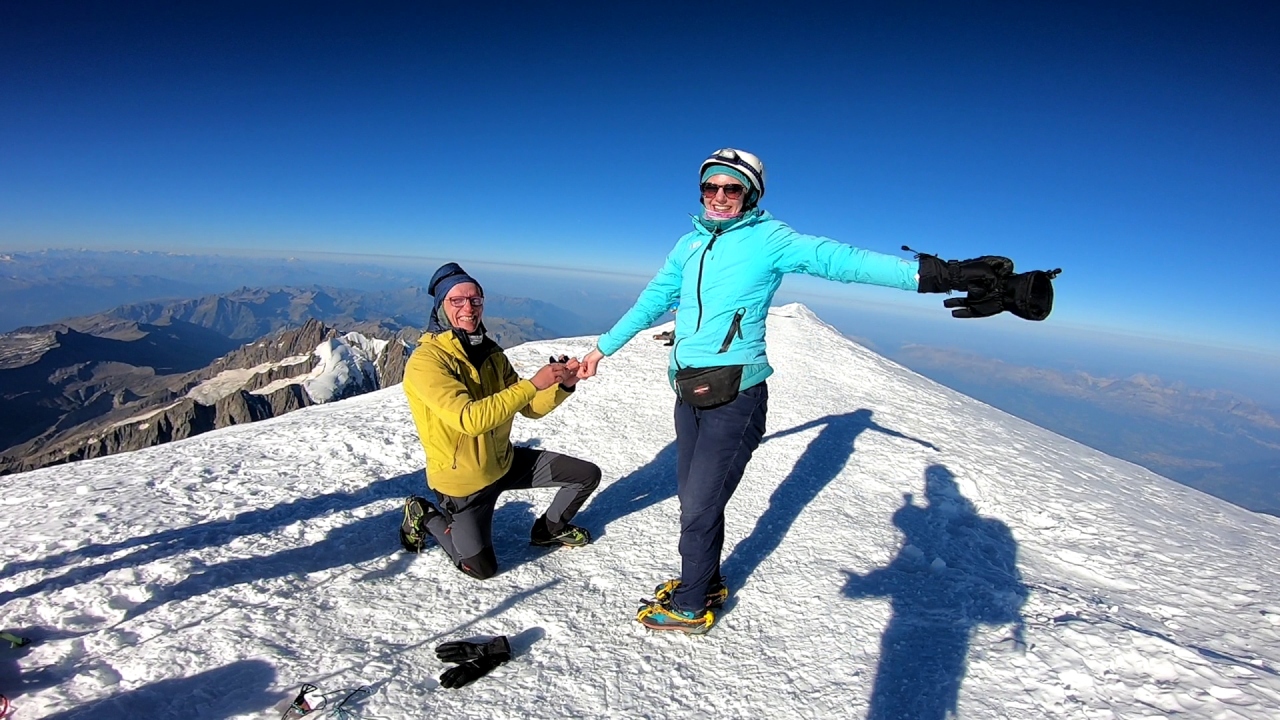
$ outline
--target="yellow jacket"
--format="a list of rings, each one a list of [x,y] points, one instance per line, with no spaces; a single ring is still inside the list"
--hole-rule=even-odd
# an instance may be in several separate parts
[[[406,365],[403,386],[426,457],[426,476],[429,487],[450,496],[464,497],[483,489],[503,476],[512,467],[513,451],[510,436],[514,415],[518,412],[535,419],[545,416],[570,395],[557,385],[539,392],[529,380],[520,379],[502,350],[486,337],[489,353],[476,368],[468,358],[460,339],[451,332],[424,334]]]

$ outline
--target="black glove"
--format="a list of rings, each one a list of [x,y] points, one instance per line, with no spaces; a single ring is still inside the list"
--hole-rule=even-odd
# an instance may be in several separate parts
[[[436,653],[439,660],[452,663],[461,663],[487,657],[500,657],[503,662],[510,659],[511,651],[508,639],[504,636],[498,636],[485,643],[462,641],[445,642],[437,646]]]
[[[476,643],[461,641],[443,643],[436,648],[437,657],[442,661],[461,663],[443,672],[440,678],[440,686],[451,689],[461,688],[482,677],[511,658],[509,642],[505,636],[499,636],[486,643]]]
[[[466,662],[450,668],[440,676],[440,683],[442,687],[454,689],[463,687],[482,677],[506,661],[492,658],[484,658]]]
[[[943,292],[958,291],[967,293],[964,298],[949,298],[944,301],[944,307],[952,309],[953,316],[958,318],[987,317],[1006,310],[1022,318],[1035,321],[1043,320],[1051,313],[1053,302],[1052,280],[1060,273],[1060,269],[1013,274],[1013,261],[1000,256],[985,256],[965,261],[944,261],[936,256],[921,253],[916,255],[919,262],[919,292]]]
[[[1003,297],[1005,309],[1018,316],[1028,320],[1039,321],[1047,318],[1052,309],[1054,297],[1052,281],[1062,270],[1056,269],[1051,271],[1034,271],[1012,275],[1005,280]]]
[[[995,289],[987,290],[978,286],[971,286],[965,298],[949,298],[944,301],[944,307],[955,308],[952,313],[956,318],[985,317],[1008,311],[1024,319],[1038,321],[1046,319],[1052,310],[1054,293],[1051,280],[1060,273],[1060,268],[1052,271],[1036,271],[1014,274],[1002,279]]]
[[[1012,274],[1014,265],[1010,259],[999,256],[987,256],[961,261],[944,261],[933,255],[919,254],[919,284],[918,291],[922,293],[938,293],[955,291],[968,292],[978,288],[989,293],[999,287],[1003,279]]]

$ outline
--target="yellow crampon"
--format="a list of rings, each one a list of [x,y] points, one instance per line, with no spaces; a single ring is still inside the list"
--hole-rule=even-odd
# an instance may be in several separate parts
[[[651,629],[660,630],[678,630],[691,634],[704,634],[710,630],[715,621],[715,616],[709,610],[693,617],[688,617],[672,608],[668,604],[655,600],[642,605],[639,609],[636,616],[636,621]]]
[[[661,602],[669,602],[674,595],[676,590],[681,585],[681,580],[677,579],[670,579],[657,586],[654,591],[654,598]]]

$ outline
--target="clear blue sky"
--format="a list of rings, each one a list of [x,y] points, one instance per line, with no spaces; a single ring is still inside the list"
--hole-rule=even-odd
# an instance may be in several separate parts
[[[499,259],[509,262],[651,273],[696,210],[696,166],[712,149],[734,145],[760,154],[769,170],[765,207],[797,229],[890,253],[903,243],[947,257],[1007,254],[1023,269],[1063,267],[1054,322],[1097,325],[1280,353],[1280,323],[1273,318],[1280,211],[1280,7],[1274,2],[1110,2],[697,3],[664,8],[643,3],[527,3],[528,7],[459,3],[7,2],[0,6],[0,249],[79,246],[111,248],[316,250]]]

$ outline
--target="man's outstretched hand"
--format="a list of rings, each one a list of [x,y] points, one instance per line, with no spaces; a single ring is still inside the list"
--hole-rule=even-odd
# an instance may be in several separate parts
[[[547,364],[537,371],[530,380],[537,390],[544,390],[558,384],[564,384],[568,387],[577,382],[576,368],[572,371],[568,369],[567,363],[556,362]]]
[[[573,388],[580,379],[578,373],[581,363],[575,358],[563,355],[558,358],[552,357],[550,359],[553,364],[557,363],[563,365],[567,373],[566,379],[560,380],[560,385],[566,388]]]

